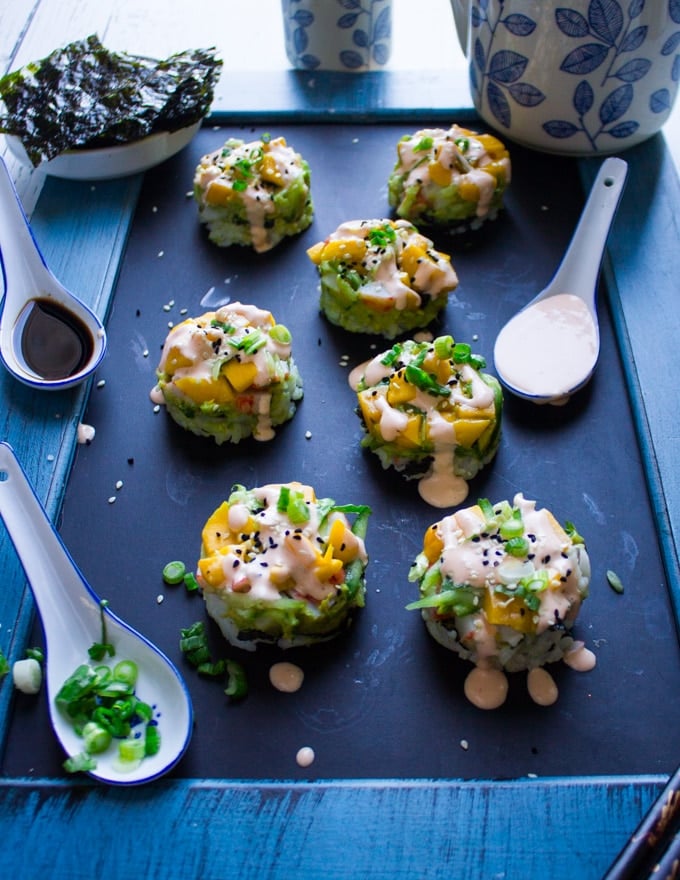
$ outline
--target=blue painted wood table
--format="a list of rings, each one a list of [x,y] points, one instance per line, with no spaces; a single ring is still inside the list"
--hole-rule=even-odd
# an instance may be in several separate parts
[[[413,778],[307,779],[171,778],[140,788],[108,788],[83,780],[5,776],[0,782],[3,876],[70,878],[147,876],[217,880],[231,876],[281,878],[511,878],[517,880],[600,878],[663,786],[671,767],[660,773],[651,759],[649,773],[504,779]],[[678,563],[680,500],[677,461],[677,374],[680,319],[677,296],[680,261],[678,218],[680,195],[675,169],[659,136],[626,154],[632,172],[610,241],[604,269],[615,330],[671,602],[677,621],[680,602]],[[231,106],[221,105],[206,124],[353,124],[442,122],[470,116],[469,108],[436,104],[428,76],[290,74],[246,78],[235,90]],[[54,274],[107,317],[142,185],[141,176],[89,186],[49,179],[33,215],[33,229]],[[3,373],[0,377],[0,437],[11,442],[53,519],[59,516],[74,457],[77,430],[91,389],[44,395],[23,388]],[[34,606],[5,533],[0,534],[0,647],[11,661],[21,656],[31,632]],[[5,747],[15,699],[9,678],[0,686],[0,739]],[[585,190],[594,177],[598,162],[583,159],[576,164]]]

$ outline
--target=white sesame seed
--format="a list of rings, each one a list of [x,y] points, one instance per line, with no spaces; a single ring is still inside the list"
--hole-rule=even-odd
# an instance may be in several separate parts
[[[149,356],[149,352],[148,349],[145,349],[143,352],[143,357],[146,358]]]
[[[111,504],[115,503],[116,499],[116,497],[114,496],[110,496],[108,499],[108,503]]]
[[[123,482],[122,480],[118,480],[115,485],[116,490],[120,490],[123,486]]]
[[[460,745],[462,749],[467,751],[469,747],[469,742],[465,739],[460,740]]]
[[[156,413],[160,412],[160,405],[158,404],[156,404],[153,409],[153,412]]]
[[[164,596],[161,594],[160,594],[156,597],[156,601],[160,606],[164,600]]]
[[[158,252],[158,257],[160,258],[164,256],[164,251],[162,250]]]
[[[97,382],[97,388],[102,388],[104,387],[106,383],[105,380],[102,379]]]
[[[308,430],[305,433],[305,438],[309,440],[312,436],[312,432]]]
[[[47,456],[47,460],[50,462],[54,461],[55,456],[52,454],[48,454]]]

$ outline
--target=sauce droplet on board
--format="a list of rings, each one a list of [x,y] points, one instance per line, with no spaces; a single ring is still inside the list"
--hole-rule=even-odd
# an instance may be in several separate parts
[[[82,320],[72,312],[50,298],[39,298],[31,301],[25,311],[25,316],[17,328],[20,332],[20,350],[26,367],[36,375],[47,380],[60,380],[73,376],[86,366],[94,351],[94,341],[90,332]]]
[[[598,352],[598,330],[586,305],[580,298],[572,294],[563,293],[538,302],[520,312],[506,324],[496,340],[494,356],[498,371],[510,386],[530,396],[560,399],[574,390],[589,376],[596,363]]]
[[[314,750],[310,747],[303,747],[298,750],[296,757],[296,761],[299,766],[304,768],[310,766],[315,759],[315,755]]]
[[[527,686],[530,697],[537,704],[543,706],[548,706],[552,705],[557,701],[559,693],[556,683],[550,673],[542,667],[537,667],[530,670],[527,677]]]
[[[508,681],[506,676],[501,670],[479,667],[475,667],[468,675],[464,683],[464,693],[468,700],[478,708],[488,710],[500,707],[506,701],[508,690]]]
[[[271,666],[269,672],[270,683],[278,690],[287,693],[293,693],[300,689],[304,679],[304,673],[302,669],[296,665],[288,662],[278,662]]]
[[[585,672],[592,670],[595,666],[597,661],[596,655],[589,649],[584,646],[583,643],[575,643],[575,647],[564,656],[563,661],[565,664],[576,671]]]

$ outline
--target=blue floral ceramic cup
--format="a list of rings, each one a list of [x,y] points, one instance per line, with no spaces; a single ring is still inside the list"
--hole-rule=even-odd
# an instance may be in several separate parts
[[[348,72],[361,72],[379,69],[387,63],[391,49],[391,0],[282,0],[285,46],[288,59],[294,68],[308,70],[336,70]]]
[[[482,0],[451,0],[458,34],[469,61],[470,86],[475,107],[484,121],[511,140],[543,151],[581,156],[617,153],[647,139],[661,128],[671,112],[680,79],[680,0]]]

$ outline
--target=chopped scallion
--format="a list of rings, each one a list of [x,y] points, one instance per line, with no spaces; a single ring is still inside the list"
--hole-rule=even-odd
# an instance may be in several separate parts
[[[281,344],[289,344],[292,339],[292,335],[286,326],[282,324],[275,324],[270,331],[270,335],[273,340]]]
[[[96,754],[104,752],[110,746],[112,739],[110,731],[99,724],[95,721],[91,721],[84,725],[82,733],[85,751],[90,754]]]
[[[449,335],[445,336],[436,337],[433,343],[435,353],[440,360],[445,360],[450,358],[453,350],[454,342],[453,338]]]
[[[153,724],[149,724],[146,728],[145,733],[144,748],[145,756],[153,756],[159,752],[161,744],[161,740],[159,731],[157,725]]]
[[[129,737],[120,741],[118,747],[119,757],[122,763],[127,763],[137,762],[145,757],[145,738],[137,737]]]
[[[286,512],[292,524],[298,525],[307,522],[310,517],[309,507],[305,501],[303,493],[298,491],[291,491],[287,507]]]
[[[513,537],[505,542],[505,549],[508,554],[515,557],[523,557],[529,552],[529,543],[525,537]]]
[[[431,136],[425,136],[414,146],[414,151],[425,151],[429,150],[433,147],[434,141]]]
[[[200,586],[198,581],[196,577],[193,572],[187,572],[184,576],[183,580],[187,592],[194,592],[199,590]]]
[[[114,680],[133,686],[136,684],[138,676],[138,668],[136,662],[129,660],[124,660],[117,663],[114,668],[112,673]]]
[[[434,377],[425,370],[413,364],[409,364],[405,367],[404,374],[407,381],[421,390],[435,396],[450,396],[451,392],[450,388],[439,384]]]
[[[277,512],[285,512],[288,506],[290,498],[290,488],[285,485],[280,486],[279,496],[277,502]]]
[[[606,574],[607,580],[612,589],[617,593],[622,594],[624,591],[624,587],[622,582],[619,576],[612,570],[607,570]]]
[[[243,666],[235,661],[227,660],[226,665],[228,679],[225,694],[235,700],[242,699],[247,696],[248,690],[248,685],[246,675]]]
[[[162,573],[163,580],[168,584],[175,585],[182,582],[186,571],[186,565],[181,561],[171,561],[164,566]]]

